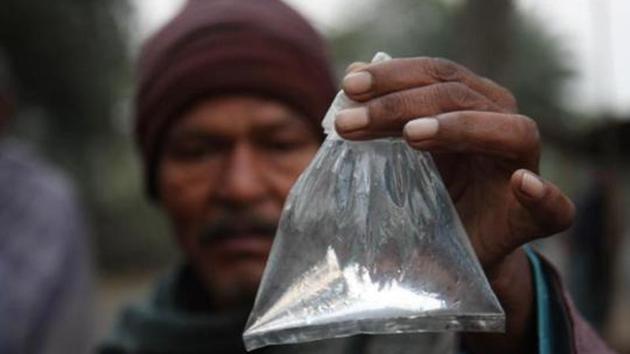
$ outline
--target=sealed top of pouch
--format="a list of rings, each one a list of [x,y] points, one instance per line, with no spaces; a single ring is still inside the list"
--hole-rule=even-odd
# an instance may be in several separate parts
[[[332,138],[340,138],[336,132],[334,123],[337,112],[342,109],[351,108],[359,106],[360,104],[352,100],[341,90],[340,90],[335,97],[330,107],[322,121],[322,126],[325,134]],[[377,52],[370,63],[376,63],[390,60],[391,58],[387,53],[381,52]]]

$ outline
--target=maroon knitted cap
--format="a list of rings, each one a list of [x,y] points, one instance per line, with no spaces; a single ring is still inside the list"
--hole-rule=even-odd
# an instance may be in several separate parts
[[[139,60],[139,81],[136,99],[136,119],[135,132],[144,162],[146,187],[150,196],[157,197],[156,175],[163,143],[170,127],[192,103],[207,97],[230,94],[252,94],[280,100],[304,114],[315,129],[321,131],[319,124],[336,91],[330,64],[323,39],[301,15],[279,0],[189,0],[183,10],[144,45]]]

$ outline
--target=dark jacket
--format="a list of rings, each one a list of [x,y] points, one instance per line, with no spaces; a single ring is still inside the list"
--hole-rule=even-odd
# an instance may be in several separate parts
[[[182,267],[161,281],[147,303],[126,309],[111,336],[100,349],[100,354],[138,354],[193,353],[231,354],[246,353],[241,336],[250,310],[245,308],[226,313],[217,313],[212,310],[209,299],[203,297],[205,292],[188,267]],[[438,354],[456,353],[459,345],[456,337],[451,334],[428,334],[381,335],[373,336],[363,335],[295,345],[272,346],[253,351],[252,353],[280,354],[289,353],[312,354],[374,354],[378,353],[397,354],[409,353]],[[601,354],[612,353],[579,314],[566,293],[554,268],[540,256],[540,263],[549,288],[548,295],[552,309],[550,315],[552,323],[550,333],[543,334],[539,330],[539,336],[553,336],[552,354]]]

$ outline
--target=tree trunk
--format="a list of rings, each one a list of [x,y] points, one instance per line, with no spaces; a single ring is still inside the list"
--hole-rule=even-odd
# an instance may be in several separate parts
[[[500,82],[508,76],[506,71],[511,59],[511,42],[513,29],[512,24],[514,9],[514,4],[512,0],[468,0],[464,6],[459,17],[459,39],[458,48],[460,60],[467,66],[477,73],[491,78]]]

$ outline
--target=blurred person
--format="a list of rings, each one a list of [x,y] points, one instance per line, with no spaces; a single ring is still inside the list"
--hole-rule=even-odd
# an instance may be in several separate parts
[[[611,308],[614,291],[614,284],[615,266],[621,243],[621,229],[618,224],[615,197],[618,193],[615,182],[614,174],[609,171],[596,171],[584,195],[578,200],[576,217],[576,221],[571,230],[571,235],[567,238],[571,264],[568,273],[569,286],[577,307],[588,321],[601,333],[604,329]]]
[[[142,154],[148,194],[162,208],[172,223],[174,237],[183,253],[184,262],[159,282],[151,296],[142,304],[126,309],[100,353],[244,353],[241,335],[259,283],[285,199],[293,183],[312,159],[323,139],[320,122],[337,90],[322,38],[300,15],[278,0],[190,0],[182,11],[146,43],[141,53],[136,108],[136,137]],[[523,245],[534,239],[549,236],[568,227],[573,219],[573,205],[555,185],[537,176],[540,145],[537,127],[531,119],[518,114],[514,98],[506,89],[447,60],[428,58],[407,58],[376,64],[354,63],[341,84],[348,96],[366,105],[338,112],[336,129],[345,139],[362,140],[388,136],[403,136],[412,147],[431,151],[467,230],[476,253],[507,315],[506,334],[461,334],[461,345],[448,335],[420,334],[389,336],[358,336],[294,345],[267,347],[256,352],[275,353],[451,353],[461,349],[468,353],[605,353],[610,352],[574,309],[551,265]]]
[[[50,354],[87,353],[92,345],[90,313],[92,289],[87,244],[87,234],[83,215],[70,182],[61,172],[40,159],[25,143],[3,135],[0,140],[0,354]],[[7,126],[15,109],[15,97],[7,61],[0,51],[0,132]]]

